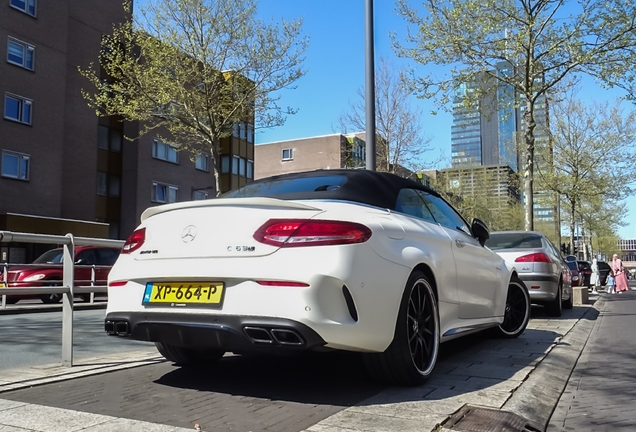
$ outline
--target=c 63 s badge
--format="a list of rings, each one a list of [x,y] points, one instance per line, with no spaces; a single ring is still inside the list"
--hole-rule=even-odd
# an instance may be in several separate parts
[[[255,250],[255,246],[233,246],[229,245],[231,246],[227,246],[227,251],[230,252],[254,252]]]

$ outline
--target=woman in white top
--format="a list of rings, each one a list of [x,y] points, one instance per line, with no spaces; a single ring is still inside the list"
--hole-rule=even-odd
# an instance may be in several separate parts
[[[590,284],[592,287],[592,294],[598,294],[597,287],[601,286],[600,285],[600,273],[597,260],[595,257],[592,261],[591,267],[592,273],[590,279]]]

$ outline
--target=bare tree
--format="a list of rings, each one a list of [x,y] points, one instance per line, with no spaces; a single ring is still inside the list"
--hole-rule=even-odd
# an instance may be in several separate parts
[[[210,152],[216,181],[216,193],[220,194],[218,165],[220,150],[220,138],[231,136],[234,125],[256,122],[256,126],[267,127],[283,125],[287,114],[293,114],[296,110],[279,106],[280,90],[293,87],[294,82],[305,74],[302,65],[308,39],[300,37],[302,21],[294,21],[269,24],[257,19],[257,0],[147,0],[136,21],[115,25],[112,34],[104,39],[98,65],[80,71],[94,87],[82,93],[99,116],[121,116],[124,120],[141,122],[140,135],[153,131],[168,131],[161,141],[193,153]],[[126,0],[124,7],[131,13],[132,1]],[[107,79],[103,78],[100,68],[106,73]]]
[[[378,171],[402,174],[405,168],[411,171],[423,169],[426,165],[422,162],[422,158],[431,148],[430,144],[431,138],[423,137],[420,120],[422,116],[421,110],[411,104],[412,91],[402,78],[402,70],[396,70],[394,64],[382,57],[376,76],[376,129],[377,137],[376,146]],[[365,93],[362,87],[357,92],[360,98],[358,102],[350,104],[349,110],[339,117],[339,125],[343,133],[365,130]]]

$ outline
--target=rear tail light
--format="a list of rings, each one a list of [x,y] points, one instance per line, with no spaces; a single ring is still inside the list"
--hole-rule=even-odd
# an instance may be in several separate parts
[[[124,245],[121,252],[123,254],[127,254],[132,252],[140,248],[144,244],[145,240],[145,236],[146,228],[141,228],[136,230],[129,236]]]
[[[290,247],[311,246],[352,244],[365,242],[371,237],[372,233],[368,227],[357,223],[340,221],[295,219],[271,219],[259,228],[252,237],[258,242],[280,247]]]
[[[515,259],[515,262],[539,262],[550,263],[553,261],[544,253],[533,253],[531,254],[522,256]]]

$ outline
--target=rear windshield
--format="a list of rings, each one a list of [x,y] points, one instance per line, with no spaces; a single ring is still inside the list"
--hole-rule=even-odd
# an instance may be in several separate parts
[[[510,249],[534,249],[543,247],[541,236],[536,234],[520,233],[491,233],[489,238],[485,243],[491,250]]]
[[[347,177],[341,176],[325,176],[276,180],[268,180],[251,183],[237,190],[226,193],[222,197],[238,198],[241,197],[268,197],[283,196],[288,194],[299,193],[329,191],[337,189],[345,183]]]
[[[566,263],[568,267],[572,270],[578,270],[577,264],[575,262],[567,261]]]

